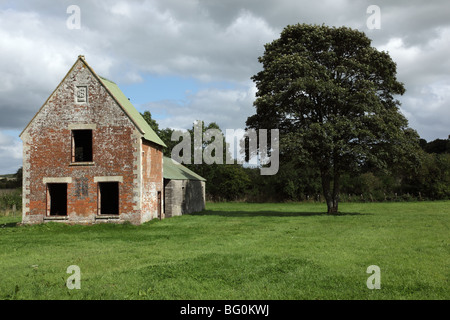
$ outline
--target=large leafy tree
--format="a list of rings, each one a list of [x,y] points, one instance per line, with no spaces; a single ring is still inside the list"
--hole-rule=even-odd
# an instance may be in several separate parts
[[[399,101],[394,97],[405,92],[404,86],[396,79],[396,65],[386,52],[381,52],[371,46],[371,40],[362,32],[345,27],[334,27],[300,24],[285,27],[279,39],[265,45],[265,53],[259,60],[264,69],[252,77],[258,88],[254,104],[257,113],[247,119],[247,127],[257,129],[279,128],[280,132],[280,153],[290,157],[294,155],[305,164],[318,170],[321,178],[323,193],[327,203],[328,213],[338,213],[340,178],[342,174],[355,171],[368,166],[383,169],[413,163],[419,137],[415,131],[407,127],[407,120],[399,111]]]

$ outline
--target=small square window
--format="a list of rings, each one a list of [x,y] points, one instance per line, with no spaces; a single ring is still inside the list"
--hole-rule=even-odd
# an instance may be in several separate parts
[[[92,130],[72,130],[72,162],[93,162],[92,141]]]

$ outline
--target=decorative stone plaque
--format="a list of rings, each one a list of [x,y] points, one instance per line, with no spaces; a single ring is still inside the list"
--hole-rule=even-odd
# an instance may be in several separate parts
[[[76,89],[76,102],[79,103],[86,103],[87,101],[87,87],[85,86],[77,86]]]

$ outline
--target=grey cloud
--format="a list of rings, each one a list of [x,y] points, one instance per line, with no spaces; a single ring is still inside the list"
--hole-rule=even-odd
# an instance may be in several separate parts
[[[207,123],[216,122],[222,130],[229,129],[244,129],[245,121],[247,117],[254,113],[252,103],[255,97],[255,87],[251,85],[246,89],[205,89],[193,94],[189,95],[184,103],[172,101],[161,101],[149,103],[140,107],[141,110],[151,110],[153,116],[160,114],[167,116],[167,118],[157,121],[162,128],[186,129],[191,128],[195,120],[202,120]]]

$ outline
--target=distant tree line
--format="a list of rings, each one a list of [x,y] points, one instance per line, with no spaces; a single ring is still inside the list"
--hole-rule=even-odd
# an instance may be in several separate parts
[[[22,204],[21,190],[22,184],[22,168],[19,168],[15,174],[4,175],[0,177],[0,214],[4,214],[5,209],[7,213],[10,210],[16,211],[17,210],[21,210]]]
[[[416,156],[420,159],[418,166],[399,166],[388,172],[369,167],[363,169],[361,173],[356,175],[344,174],[341,180],[340,198],[343,202],[354,201],[363,202],[380,201],[437,200],[450,199],[450,135],[448,139],[438,139],[428,142],[424,139],[420,139],[421,148]],[[267,176],[261,175],[259,168],[254,168],[237,164],[192,164],[184,164],[190,169],[207,179],[206,188],[207,199],[211,201],[247,201],[251,202],[312,201],[324,201],[319,173],[310,166],[304,163],[299,163],[294,159],[281,155],[279,169],[277,175]],[[169,128],[161,129],[158,124],[151,116],[151,112],[147,111],[142,114],[145,119],[168,147],[164,149],[165,156],[171,157],[172,148],[180,142],[171,140],[173,130]],[[0,178],[0,189],[11,189],[22,188],[22,167],[14,174],[6,175]],[[203,132],[209,129],[216,129],[221,130],[215,122],[203,125]],[[223,137],[224,155],[228,152],[226,143]],[[193,128],[188,130],[193,137]],[[203,148],[208,144],[204,143]]]
[[[341,186],[340,195],[341,201],[362,201],[366,202],[377,201],[439,200],[450,198],[450,139],[437,139],[430,142],[422,141],[422,149],[418,151],[419,165],[415,167],[399,166],[388,172],[369,167],[363,169],[361,173],[356,175],[344,174],[341,178]],[[321,189],[319,173],[312,170],[305,166],[299,166],[293,161],[284,162],[280,159],[280,169],[277,175],[269,177],[259,177],[255,175],[254,179],[261,181],[254,194],[263,199],[271,198],[275,201],[300,201],[304,200],[321,201]],[[446,148],[434,148],[441,145],[446,145]]]
[[[23,167],[19,168],[15,174],[11,174],[0,176],[0,189],[12,189],[21,188],[22,186],[22,168]]]
[[[421,149],[417,150],[418,166],[404,166],[400,163],[394,168],[390,168],[389,172],[369,166],[362,169],[360,174],[344,174],[341,178],[340,199],[345,202],[399,201],[420,200],[435,200],[450,199],[450,139],[437,139],[428,143],[424,138],[420,140]],[[275,175],[260,175],[260,168],[254,168],[237,164],[192,164],[183,164],[206,179],[206,195],[208,200],[215,201],[279,202],[286,201],[324,201],[321,184],[320,173],[306,163],[300,163],[294,158],[281,154],[280,159],[279,172]],[[167,146],[163,153],[170,158],[173,147],[180,141],[171,141],[173,130],[169,128],[161,129],[148,110],[142,115]],[[203,125],[203,133],[208,129],[220,129],[215,122]],[[227,151],[227,145],[224,140],[224,156]],[[188,130],[193,137],[193,128]],[[203,148],[208,145],[204,141]]]

